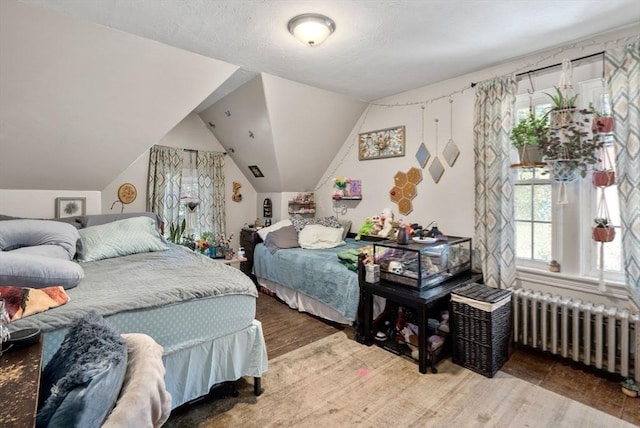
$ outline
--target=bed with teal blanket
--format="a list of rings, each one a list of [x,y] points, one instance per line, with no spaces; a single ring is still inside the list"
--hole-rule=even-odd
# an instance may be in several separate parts
[[[357,273],[347,267],[349,263],[344,260],[340,261],[338,254],[357,254],[358,249],[371,243],[347,238],[344,245],[327,249],[282,248],[272,253],[264,244],[258,244],[254,249],[254,260],[253,271],[259,283],[285,301],[290,307],[344,324],[351,324],[356,320],[359,302],[359,289]]]

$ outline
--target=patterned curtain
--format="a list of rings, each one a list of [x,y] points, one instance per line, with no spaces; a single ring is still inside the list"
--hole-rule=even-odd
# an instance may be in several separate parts
[[[165,224],[165,230],[168,234],[169,226],[171,223],[178,224],[179,218],[180,198],[180,194],[183,160],[183,149],[156,145],[151,148],[150,153],[146,210],[158,214],[163,220]]]
[[[619,197],[622,232],[622,244],[624,251],[624,259],[625,281],[630,290],[630,294],[636,305],[640,306],[640,118],[640,40],[621,48],[605,52],[605,70],[613,100],[613,113],[615,121],[615,137],[617,184]]]
[[[514,285],[516,275],[515,256],[515,242],[513,178],[510,168],[509,152],[510,148],[509,134],[514,117],[517,83],[513,75],[478,84],[476,91],[474,131],[475,183],[475,213],[474,268],[482,271],[485,284],[499,288],[507,288]]]
[[[198,177],[198,190],[200,201],[198,222],[201,231],[211,231],[215,234],[222,233],[226,233],[225,183],[224,168],[224,154],[215,152],[198,151],[197,156],[196,165]]]

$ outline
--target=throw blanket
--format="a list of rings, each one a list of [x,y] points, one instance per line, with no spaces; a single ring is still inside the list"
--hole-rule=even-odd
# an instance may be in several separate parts
[[[10,321],[18,319],[54,308],[67,303],[70,299],[62,286],[54,286],[37,289],[22,287],[5,286],[0,288],[0,295],[5,302],[5,307]]]

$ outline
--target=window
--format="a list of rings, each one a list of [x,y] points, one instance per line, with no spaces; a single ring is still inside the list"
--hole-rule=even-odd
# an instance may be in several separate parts
[[[185,150],[183,156],[183,166],[180,193],[180,205],[179,212],[180,218],[186,219],[186,225],[185,236],[195,235],[198,237],[201,231],[197,217],[197,208],[200,200],[199,196],[198,177],[196,166],[197,151]]]
[[[560,185],[556,183],[545,173],[546,167],[513,168],[514,180],[514,211],[517,266],[522,267],[534,267],[547,270],[550,260],[557,260],[561,265],[562,273],[598,278],[600,274],[600,244],[591,239],[591,228],[598,213],[598,206],[601,196],[601,191],[593,186],[590,175],[565,185],[566,203],[559,198]],[[622,280],[622,251],[617,189],[614,184],[604,190],[610,218],[616,229],[616,236],[613,242],[604,244],[602,255],[605,271],[605,277],[610,280]],[[545,93],[551,93],[553,88],[535,92],[532,96],[526,93],[518,96],[516,104],[516,117],[518,121],[528,116],[530,110],[537,116],[542,116],[551,108],[550,99]],[[602,79],[593,79],[574,84],[580,95],[579,106],[586,109],[602,92]],[[607,137],[606,149],[611,161],[615,159],[612,137]],[[513,149],[513,163],[517,163],[518,153]]]

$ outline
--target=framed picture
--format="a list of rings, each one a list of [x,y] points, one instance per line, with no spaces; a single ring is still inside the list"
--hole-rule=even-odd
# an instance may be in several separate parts
[[[68,197],[66,198],[60,197],[55,199],[55,218],[63,218],[86,214],[86,197]]]
[[[398,126],[390,128],[368,132],[359,134],[358,145],[359,160],[366,160],[393,157],[405,156],[405,126]]]

